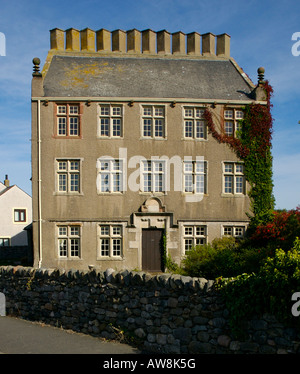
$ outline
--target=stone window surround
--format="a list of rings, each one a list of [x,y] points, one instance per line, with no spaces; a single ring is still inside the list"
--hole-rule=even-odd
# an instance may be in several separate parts
[[[196,113],[197,110],[202,111],[204,111],[205,108],[202,106],[186,105],[182,105],[183,128],[183,136],[182,140],[189,140],[206,141],[207,139],[207,125],[202,117],[202,113],[198,116]],[[186,121],[192,122],[192,136],[187,136],[186,127]],[[201,128],[201,133],[203,133],[203,136],[197,136],[197,128],[196,123],[197,121],[202,122],[203,122],[203,130],[200,126],[199,131]],[[193,111],[192,115],[187,115],[186,112],[187,110],[191,110]]]
[[[73,139],[73,138],[77,139],[81,139],[82,137],[82,128],[81,124],[82,122],[81,118],[83,109],[83,103],[75,102],[56,102],[54,106],[54,119],[55,117],[54,126],[54,136],[55,138],[64,139]],[[78,134],[74,135],[70,134],[70,123],[69,119],[73,117],[79,118],[78,119]],[[59,118],[63,118],[62,117],[66,118],[66,133],[64,134],[59,134]],[[71,105],[78,108],[78,112],[76,113],[70,113],[70,109]],[[59,113],[59,107],[63,107],[64,106],[66,107],[66,111],[64,114],[63,112]]]
[[[81,250],[82,227],[82,223],[57,223],[56,226],[57,253],[58,259],[61,260],[80,260],[82,255]],[[60,247],[62,239],[66,241],[66,249]],[[78,234],[72,233],[72,228],[78,229]],[[59,231],[62,228],[66,228],[65,234]],[[73,249],[77,253],[74,255],[71,254],[72,248],[73,244]],[[66,255],[62,255],[61,251],[66,251]],[[76,240],[77,243],[72,244],[72,240]]]
[[[54,195],[68,195],[72,196],[76,195],[83,195],[82,180],[82,165],[84,160],[83,158],[73,157],[57,157],[59,158],[55,158],[54,166],[55,182],[55,190]],[[58,163],[64,161],[68,161],[66,162],[74,161],[78,161],[79,163],[79,170],[78,172],[79,176],[79,180],[78,184],[79,190],[77,191],[70,191],[68,185],[66,191],[59,191],[59,183],[58,176],[60,172],[58,169]]]
[[[123,139],[124,137],[124,123],[125,111],[125,107],[124,103],[120,103],[114,102],[115,103],[105,102],[99,102],[97,105],[97,114],[98,120],[97,133],[97,137],[102,140],[107,139]],[[101,134],[101,119],[108,119],[108,130],[109,134],[105,135]],[[114,135],[113,124],[113,120],[116,119],[120,120],[120,134],[118,135]],[[102,114],[101,112],[101,108],[105,108],[109,107],[109,113],[107,114]],[[118,108],[120,109],[120,113],[114,112],[114,108]]]
[[[124,237],[125,233],[126,223],[122,222],[114,221],[110,221],[108,222],[104,221],[97,224],[97,260],[122,260],[124,256],[123,250],[124,246]],[[109,255],[102,255],[102,239],[109,239],[109,249],[108,247]],[[115,239],[120,240],[120,254],[116,255],[113,254],[114,249],[114,245],[113,240]],[[101,232],[101,227],[109,227],[109,234],[105,235]],[[113,232],[113,227],[120,227],[120,234],[116,235]]]
[[[159,103],[154,104],[149,102],[150,103],[140,103],[140,128],[141,140],[153,139],[158,140],[167,140],[167,113],[165,104]],[[156,119],[161,121],[162,131],[162,135],[156,135],[155,121]],[[150,135],[145,135],[144,120],[151,120],[149,124],[150,126]],[[157,109],[163,109],[163,114],[156,114],[155,111]],[[152,110],[149,114],[145,114],[145,109],[147,108]]]

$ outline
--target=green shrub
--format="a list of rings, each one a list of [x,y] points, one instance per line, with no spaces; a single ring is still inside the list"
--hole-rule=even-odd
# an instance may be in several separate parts
[[[274,256],[267,258],[257,273],[245,274],[241,274],[234,278],[228,279],[220,278],[217,282],[218,286],[222,293],[230,314],[232,328],[237,332],[241,330],[244,321],[255,314],[261,315],[265,313],[270,313],[274,315],[281,321],[287,323],[296,322],[300,326],[299,322],[292,317],[291,310],[292,303],[291,299],[292,293],[300,291],[300,240],[296,238],[293,248],[288,251],[284,251],[281,249],[276,249]]]
[[[245,242],[238,242],[232,237],[225,237],[220,239],[216,239],[210,244],[195,247],[187,253],[182,263],[184,273],[190,276],[201,277],[209,279],[214,279],[221,276],[226,277],[232,277],[242,273],[256,271],[268,252],[267,248],[257,249],[246,245]]]

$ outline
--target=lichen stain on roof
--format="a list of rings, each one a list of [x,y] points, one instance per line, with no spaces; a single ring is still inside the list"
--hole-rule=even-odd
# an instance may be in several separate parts
[[[45,96],[102,97],[145,97],[198,98],[236,100],[249,99],[249,95],[252,89],[230,61],[168,59],[100,57],[80,57],[54,56],[44,80],[44,88]]]
[[[89,86],[88,81],[92,78],[94,78],[108,71],[112,71],[113,67],[109,66],[109,62],[93,63],[83,63],[81,64],[73,63],[68,66],[64,68],[64,73],[65,79],[61,80],[59,84],[65,88],[79,87],[77,88],[88,88]]]

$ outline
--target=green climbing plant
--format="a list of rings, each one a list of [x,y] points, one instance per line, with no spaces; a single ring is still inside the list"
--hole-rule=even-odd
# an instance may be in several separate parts
[[[238,137],[233,137],[217,131],[210,111],[207,107],[204,113],[204,118],[206,119],[209,131],[218,142],[227,144],[234,150],[237,155],[244,163],[244,175],[250,186],[249,196],[251,201],[251,212],[247,212],[250,219],[250,230],[271,220],[274,209],[275,200],[273,195],[272,166],[272,159],[271,146],[273,121],[271,113],[271,98],[273,90],[267,81],[263,83],[263,87],[266,93],[267,99],[266,105],[255,103],[247,105],[243,108],[244,118],[241,122],[241,130]]]

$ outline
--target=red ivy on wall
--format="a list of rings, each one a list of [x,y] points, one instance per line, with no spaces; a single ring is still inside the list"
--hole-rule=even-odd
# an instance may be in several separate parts
[[[266,94],[266,104],[254,103],[247,105],[243,108],[244,116],[242,123],[242,130],[239,138],[226,135],[223,128],[217,130],[213,119],[213,115],[207,107],[204,112],[204,117],[207,122],[208,132],[220,143],[224,143],[230,146],[235,152],[240,159],[244,161],[245,172],[245,176],[250,186],[249,196],[251,199],[251,206],[252,214],[246,213],[251,219],[250,224],[251,230],[259,225],[265,224],[271,220],[274,209],[274,199],[272,191],[273,187],[272,176],[272,159],[271,150],[272,130],[273,120],[271,114],[271,104],[270,99],[274,89],[266,82],[260,83],[259,89],[263,88]]]
[[[204,117],[207,123],[209,133],[220,143],[226,143],[234,150],[241,159],[245,159],[250,153],[250,147],[247,145],[255,140],[257,147],[256,151],[263,155],[265,154],[267,148],[271,148],[272,130],[273,121],[270,110],[272,105],[270,100],[273,93],[273,90],[267,80],[264,84],[264,88],[267,96],[267,105],[255,104],[256,103],[245,106],[245,117],[244,121],[246,125],[249,121],[248,132],[248,141],[246,142],[234,137],[226,135],[224,131],[218,132],[216,128],[210,111],[207,107],[204,112]]]
[[[235,150],[239,157],[243,158],[247,156],[249,154],[249,150],[247,147],[243,146],[240,140],[231,136],[226,135],[224,132],[220,133],[216,130],[215,125],[213,121],[211,113],[208,108],[205,108],[204,115],[203,113],[204,118],[206,121],[209,133],[217,140],[220,144],[225,143],[232,147]]]

